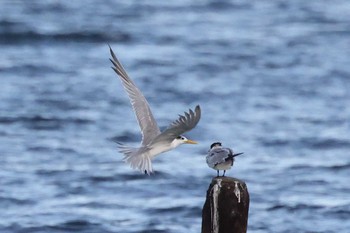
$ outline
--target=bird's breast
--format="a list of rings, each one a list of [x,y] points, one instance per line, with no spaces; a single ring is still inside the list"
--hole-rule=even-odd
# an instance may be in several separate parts
[[[227,170],[231,169],[231,168],[233,164],[232,160],[228,160],[230,161],[226,161],[215,165],[214,168],[214,169],[219,170]]]
[[[150,146],[149,155],[150,157],[154,157],[160,154],[168,151],[172,149],[173,149],[170,144],[156,144],[151,147]]]

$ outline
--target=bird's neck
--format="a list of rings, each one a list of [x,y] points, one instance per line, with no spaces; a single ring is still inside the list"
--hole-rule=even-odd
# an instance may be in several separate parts
[[[173,140],[170,144],[171,149],[173,149],[181,145],[183,143],[179,142],[181,141]]]

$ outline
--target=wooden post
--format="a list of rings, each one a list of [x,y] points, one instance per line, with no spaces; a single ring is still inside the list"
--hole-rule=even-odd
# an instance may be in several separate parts
[[[249,194],[245,182],[235,178],[227,177],[214,177],[208,189],[205,203],[202,212],[202,233],[246,233],[247,231],[248,214],[249,206]]]

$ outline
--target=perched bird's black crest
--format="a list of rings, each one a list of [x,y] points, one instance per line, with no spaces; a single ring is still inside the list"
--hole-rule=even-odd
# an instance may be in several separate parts
[[[222,143],[220,142],[215,142],[210,146],[210,150],[211,149],[215,146],[222,146]]]

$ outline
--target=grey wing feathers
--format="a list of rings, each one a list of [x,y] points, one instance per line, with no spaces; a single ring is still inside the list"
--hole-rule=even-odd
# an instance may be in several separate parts
[[[163,138],[167,138],[168,140],[172,140],[178,136],[194,128],[198,123],[200,119],[201,115],[201,110],[199,105],[197,105],[194,111],[190,109],[189,108],[189,112],[185,112],[184,115],[179,115],[179,118],[170,124],[170,126],[164,131],[159,136]]]
[[[129,77],[121,64],[115,55],[113,51],[110,46],[109,46],[112,59],[110,59],[113,65],[112,69],[117,73],[121,80],[124,88],[128,95],[132,106],[137,118],[142,134],[142,145],[146,145],[153,140],[156,136],[160,134],[159,128],[154,118],[147,101],[140,90],[136,86],[133,82]]]
[[[231,155],[232,155],[229,150],[222,148],[216,148],[209,151],[207,156],[206,157],[206,161],[209,167],[214,167],[218,164],[225,162],[230,156]]]
[[[184,112],[184,115],[186,116],[180,115],[179,114],[179,118],[173,122],[171,124],[168,129],[172,131],[175,134],[180,135],[188,131],[189,131],[195,127],[199,121],[201,116],[201,110],[199,105],[197,105],[194,111],[190,109],[189,108],[189,112]]]

